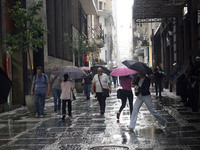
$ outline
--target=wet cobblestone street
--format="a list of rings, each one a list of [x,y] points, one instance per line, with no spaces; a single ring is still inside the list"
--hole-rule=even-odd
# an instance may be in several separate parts
[[[61,112],[53,112],[53,99],[47,99],[45,112],[46,114],[44,118],[38,118],[31,114],[29,112],[27,107],[22,107],[12,111],[3,113],[0,114],[0,150],[42,150],[47,150],[161,150],[200,150],[200,113],[193,113],[190,108],[183,106],[179,99],[168,92],[164,91],[161,101],[155,100],[155,93],[152,92],[153,103],[155,107],[163,116],[167,121],[167,128],[164,130],[158,127],[156,121],[143,104],[139,114],[137,124],[134,132],[129,130],[128,127],[130,119],[128,103],[121,115],[119,121],[116,120],[116,115],[121,103],[116,97],[116,89],[113,88],[111,96],[107,100],[106,111],[104,115],[99,115],[99,105],[95,97],[91,96],[91,100],[85,100],[84,94],[76,94],[78,99],[72,102],[72,118],[67,118],[64,122],[59,119]]]

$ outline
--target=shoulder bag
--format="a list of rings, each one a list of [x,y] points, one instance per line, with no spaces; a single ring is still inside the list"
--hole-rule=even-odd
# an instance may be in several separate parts
[[[102,90],[102,96],[107,97],[109,97],[109,89],[103,88],[101,83],[99,75],[98,76],[99,82],[101,86]]]

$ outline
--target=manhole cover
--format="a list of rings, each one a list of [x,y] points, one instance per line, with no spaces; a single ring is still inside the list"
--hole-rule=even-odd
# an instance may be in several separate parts
[[[129,150],[129,148],[124,146],[93,146],[95,147],[91,147],[90,150]]]

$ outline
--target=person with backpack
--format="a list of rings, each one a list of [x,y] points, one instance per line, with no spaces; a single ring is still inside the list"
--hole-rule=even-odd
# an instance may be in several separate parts
[[[41,116],[39,117],[44,117],[44,112],[45,102],[46,94],[49,95],[50,95],[50,84],[49,79],[47,75],[43,73],[43,71],[42,67],[37,67],[37,73],[33,78],[33,80],[31,90],[31,95],[34,95],[34,99],[36,110],[36,115],[35,115],[36,117]]]

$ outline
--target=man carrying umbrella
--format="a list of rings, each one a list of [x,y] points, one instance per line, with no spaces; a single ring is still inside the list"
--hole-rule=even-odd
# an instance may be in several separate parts
[[[105,74],[105,72],[104,74],[102,69],[100,66],[97,70],[97,74],[94,77],[92,81],[92,87],[91,92],[93,95],[94,89],[95,86],[96,88],[96,95],[99,102],[100,108],[100,113],[102,116],[105,112],[106,102],[105,104],[106,98],[106,97],[103,93],[103,89],[108,89],[110,94],[111,92],[111,86],[110,81],[108,75]]]

